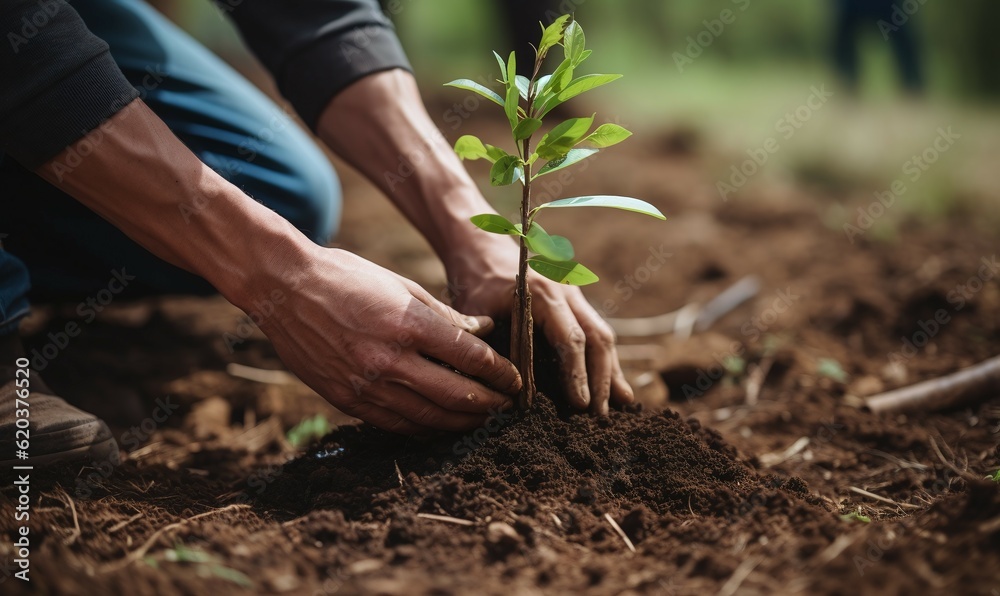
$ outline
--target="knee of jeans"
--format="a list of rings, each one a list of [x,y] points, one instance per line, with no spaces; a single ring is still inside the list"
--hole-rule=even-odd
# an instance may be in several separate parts
[[[298,183],[292,197],[298,205],[289,221],[314,242],[325,246],[335,235],[339,227],[341,211],[341,188],[336,172],[328,160],[322,154],[319,159],[303,159],[292,166],[293,174]]]

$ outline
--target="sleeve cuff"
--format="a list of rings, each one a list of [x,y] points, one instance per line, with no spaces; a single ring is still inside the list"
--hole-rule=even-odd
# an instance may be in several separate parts
[[[138,93],[126,79],[110,55],[106,51],[44,91],[23,107],[12,114],[0,135],[7,143],[1,150],[30,170],[34,170],[100,125],[138,97]]]
[[[398,68],[413,72],[402,47],[393,29],[386,26],[369,26],[325,37],[294,55],[285,65],[279,80],[279,87],[282,93],[292,104],[310,129],[315,131],[321,114],[335,95],[363,77],[377,72]]]

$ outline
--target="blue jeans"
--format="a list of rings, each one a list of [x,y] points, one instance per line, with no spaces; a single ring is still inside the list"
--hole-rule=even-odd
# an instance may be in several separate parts
[[[107,41],[117,65],[141,95],[143,100],[202,161],[255,199],[280,214],[317,243],[326,244],[335,233],[340,217],[340,185],[329,161],[306,133],[277,105],[243,77],[141,0],[75,0],[72,4],[95,34]],[[158,259],[100,217],[20,165],[0,154],[0,280],[0,334],[14,332],[32,300],[80,302],[106,288],[117,270],[136,278],[128,283],[126,295],[133,298],[159,294],[209,294],[215,291],[206,281]]]

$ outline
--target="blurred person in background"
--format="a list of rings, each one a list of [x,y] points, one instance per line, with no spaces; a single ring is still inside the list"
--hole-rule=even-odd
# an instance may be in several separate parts
[[[880,37],[891,45],[900,72],[902,85],[910,94],[917,95],[923,91],[924,81],[920,58],[918,34],[911,14],[897,0],[833,0],[834,13],[833,54],[837,70],[852,93],[858,93],[860,74],[859,48],[865,34],[877,32]]]
[[[303,121],[324,143],[378,186],[422,234],[443,261],[455,298],[449,307],[411,281],[343,250],[325,248],[339,224],[340,189],[331,164],[309,136],[294,125],[282,109],[240,75],[142,0],[4,0],[0,5],[0,27],[8,41],[0,47],[0,233],[0,396],[0,462],[13,458],[18,386],[15,366],[25,355],[17,330],[29,310],[29,299],[77,303],[82,323],[71,323],[45,347],[56,355],[116,296],[219,293],[247,313],[268,337],[286,366],[319,394],[341,410],[384,429],[404,433],[470,430],[510,406],[521,385],[516,369],[479,338],[492,329],[492,316],[510,314],[518,257],[510,239],[479,232],[467,219],[492,209],[425,110],[406,57],[393,28],[375,0],[219,0],[217,4],[232,20]],[[578,290],[529,273],[536,323],[562,355],[562,379],[570,404],[598,415],[608,412],[609,402],[630,403],[634,398],[619,366],[612,330]],[[117,446],[104,422],[55,396],[36,374],[30,380],[31,461],[118,459]]]

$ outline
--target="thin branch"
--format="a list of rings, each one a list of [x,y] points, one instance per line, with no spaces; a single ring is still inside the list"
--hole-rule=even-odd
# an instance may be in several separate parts
[[[952,471],[961,477],[967,480],[979,480],[974,475],[965,470],[960,469],[951,462],[948,461],[932,436],[929,436],[928,439],[933,450],[941,462]]]
[[[866,398],[866,407],[874,413],[916,411],[933,411],[956,406],[990,396],[990,390],[1000,384],[1000,355],[974,366],[945,376]]]
[[[473,526],[474,522],[467,520],[441,515],[426,513],[418,513],[416,517],[464,526]]]
[[[732,596],[737,593],[744,582],[758,565],[763,561],[764,556],[758,556],[747,558],[736,568],[731,576],[718,592],[718,596]]]
[[[870,498],[889,504],[902,508],[915,509],[920,509],[920,506],[908,503],[898,502],[865,490],[858,487],[850,486],[849,490],[866,497]]]
[[[404,479],[399,466],[398,461],[394,460],[394,464],[400,488],[404,488]]]
[[[188,524],[196,520],[233,510],[240,509],[247,509],[251,506],[247,504],[233,504],[222,508],[208,511],[168,525],[161,528],[155,532],[139,547],[123,558],[103,566],[98,570],[102,573],[105,573],[121,569],[138,560],[144,557],[151,547],[153,547],[160,538],[168,532]]]
[[[64,495],[72,513],[74,528],[73,532],[64,540],[63,544],[66,546],[70,546],[80,537],[81,533],[77,511],[72,497],[63,489],[61,489],[62,494]]]
[[[625,544],[632,553],[636,553],[636,548],[632,542],[616,521],[607,512],[603,515],[613,529],[619,536],[623,540]]]
[[[114,533],[124,528],[143,516],[144,514],[140,512],[116,524],[106,531],[109,535],[110,534]]]
[[[766,357],[759,364],[753,365],[753,368],[749,374],[747,379],[745,403],[749,406],[753,406],[757,404],[761,390],[768,374],[774,363],[774,357]]]

